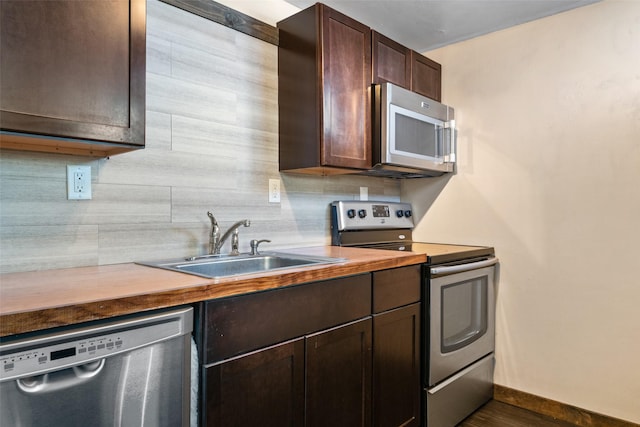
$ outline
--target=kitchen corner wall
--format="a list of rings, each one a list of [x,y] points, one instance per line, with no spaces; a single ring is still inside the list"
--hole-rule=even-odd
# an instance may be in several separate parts
[[[155,0],[147,1],[147,132],[146,149],[105,159],[11,151],[0,151],[0,269],[1,273],[108,264],[196,255],[206,252],[210,223],[206,211],[212,210],[224,230],[235,221],[246,218],[251,219],[251,227],[240,229],[241,251],[248,251],[250,239],[271,239],[272,244],[263,244],[264,249],[329,244],[329,203],[334,200],[358,198],[360,186],[368,187],[370,199],[399,200],[400,184],[395,180],[354,176],[323,177],[278,174],[277,47]],[[66,168],[67,164],[84,164],[92,167],[93,200],[88,201],[67,201],[66,196]],[[268,204],[268,181],[271,177],[281,179],[281,204]]]
[[[403,182],[403,200],[413,202],[416,217],[422,217],[413,236],[424,240],[493,245],[501,260],[497,307],[497,360],[495,380],[498,384],[640,424],[640,276],[638,265],[640,258],[640,2],[609,0],[425,53],[443,65],[443,101],[455,107],[459,131],[459,170],[444,186],[447,178]]]

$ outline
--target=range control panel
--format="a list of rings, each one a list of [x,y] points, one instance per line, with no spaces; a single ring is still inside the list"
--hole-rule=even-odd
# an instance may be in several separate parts
[[[333,220],[339,231],[352,230],[381,229],[391,229],[395,228],[412,229],[414,225],[412,209],[410,203],[392,202],[358,201],[338,201],[331,204]]]

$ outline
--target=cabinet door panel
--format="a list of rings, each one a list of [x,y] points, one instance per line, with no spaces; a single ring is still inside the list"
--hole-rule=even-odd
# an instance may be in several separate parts
[[[328,8],[323,7],[322,59],[323,63],[323,134],[322,163],[326,166],[357,168],[371,168],[371,122],[370,118],[371,110],[370,90],[371,76],[371,38],[370,29],[356,21]]]
[[[404,88],[410,90],[411,86],[411,50],[392,40],[381,34],[374,31],[372,35],[372,49],[373,53],[372,57],[373,67],[373,83],[378,84],[389,82]]]
[[[441,100],[441,65],[415,52],[412,52],[412,90],[418,93],[440,102]]]
[[[416,303],[405,307],[374,316],[373,324],[375,349],[373,359],[373,389],[374,425],[379,427],[414,426],[420,426],[420,303]]]
[[[367,426],[371,425],[371,345],[371,317],[363,320],[310,336],[306,340],[306,364],[307,374],[306,397],[307,412],[305,418],[305,425],[309,427],[343,426],[348,427]]]
[[[0,93],[2,128],[11,131],[65,138],[144,145],[145,40],[145,0],[83,1],[52,1],[40,0],[26,1],[4,0],[0,3],[1,25]]]
[[[208,367],[205,376],[204,425],[209,426],[241,427],[250,426],[296,427],[302,425],[304,416],[304,340],[300,339],[246,355]]]

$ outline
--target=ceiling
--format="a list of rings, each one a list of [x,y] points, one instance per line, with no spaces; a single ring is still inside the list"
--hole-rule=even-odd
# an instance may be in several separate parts
[[[421,53],[450,44],[586,5],[594,3],[601,0],[320,0],[325,4],[353,18],[400,43]],[[315,3],[315,0],[285,0],[289,3],[300,8],[305,8]]]

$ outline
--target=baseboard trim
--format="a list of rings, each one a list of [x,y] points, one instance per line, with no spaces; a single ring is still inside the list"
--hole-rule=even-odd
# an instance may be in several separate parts
[[[556,419],[568,422],[581,427],[594,427],[598,426],[615,427],[638,427],[639,425],[634,423],[607,416],[566,404],[496,384],[494,387],[494,400],[509,404],[541,414],[550,416]]]

